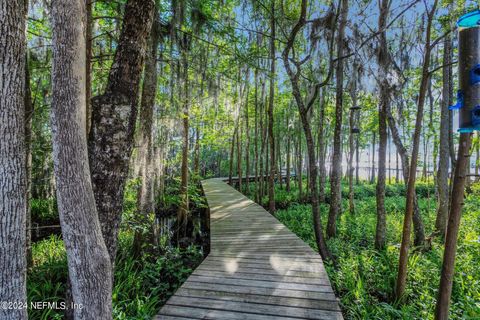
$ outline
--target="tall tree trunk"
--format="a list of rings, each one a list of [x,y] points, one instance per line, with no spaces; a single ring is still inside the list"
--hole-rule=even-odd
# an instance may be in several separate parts
[[[375,162],[376,144],[376,132],[373,132],[373,136],[372,153],[372,160],[371,169],[370,184],[371,184],[375,183],[376,177],[376,169]]]
[[[448,319],[448,313],[450,302],[453,280],[459,227],[460,225],[461,213],[464,201],[464,194],[466,179],[466,170],[470,163],[471,134],[465,133],[460,135],[460,139],[452,189],[452,195],[448,220],[441,276],[437,302],[435,312],[435,320],[444,320]]]
[[[325,90],[321,90],[320,95],[320,102],[319,109],[320,107],[319,116],[318,141],[319,151],[319,201],[324,204],[325,200],[325,192],[326,174],[327,176],[325,164],[326,161],[325,156],[325,148],[326,148],[324,127],[325,123]]]
[[[297,144],[297,170],[296,170],[298,189],[299,197],[299,201],[303,203],[303,179],[302,175],[303,175],[302,169],[303,165],[302,150],[302,141],[300,129],[298,133]]]
[[[385,30],[379,34],[379,45],[377,58],[379,66],[379,85],[380,89],[379,114],[379,125],[378,178],[376,189],[377,217],[375,241],[375,248],[378,250],[384,250],[386,243],[386,221],[385,198],[386,172],[386,158],[387,136],[387,106],[389,103],[389,87],[388,78],[389,66],[388,47],[385,28],[387,23],[389,10],[389,0],[382,0],[380,4],[379,24],[378,25],[379,30]]]
[[[255,168],[255,199],[258,204],[260,202],[259,193],[259,183],[260,185],[259,176],[259,153],[258,138],[259,134],[258,127],[258,69],[255,69],[254,74],[255,92],[254,90],[255,116],[255,126],[254,130],[255,134],[254,141],[254,146]]]
[[[291,175],[291,140],[290,123],[290,119],[287,111],[286,121],[287,131],[287,136],[286,157],[286,191],[289,192],[291,191],[291,181],[290,183]]]
[[[177,241],[186,236],[186,232],[189,215],[189,196],[188,192],[189,180],[189,166],[188,162],[189,154],[189,138],[190,122],[189,115],[190,101],[189,74],[188,69],[189,65],[188,56],[191,41],[190,37],[187,33],[183,33],[178,39],[178,47],[179,45],[183,70],[182,75],[182,90],[181,94],[182,104],[182,121],[183,133],[181,171],[180,194],[180,204],[177,213]],[[185,12],[185,1],[179,1],[179,13],[180,29],[186,21]]]
[[[397,149],[397,153],[400,157],[404,184],[407,185],[409,174],[409,164],[410,162],[407,149],[404,146],[401,140],[399,132],[394,118],[392,114],[389,105],[387,108],[387,118],[388,122],[392,135],[392,139]],[[415,193],[414,206],[413,220],[414,228],[414,242],[415,246],[420,246],[424,244],[425,240],[425,234],[424,225],[421,217],[416,194]]]
[[[336,73],[336,94],[335,117],[332,166],[330,182],[331,188],[331,198],[327,229],[327,237],[336,237],[336,224],[338,215],[341,213],[342,207],[341,181],[342,175],[342,127],[343,105],[343,85],[344,59],[337,60]],[[345,28],[347,23],[348,11],[348,0],[342,0],[341,4],[340,21],[337,42],[337,57],[343,57],[344,52]]]
[[[75,319],[112,319],[112,274],[110,258],[102,236],[88,165],[86,130],[86,112],[85,37],[84,28],[85,2],[81,0],[56,0],[52,2],[53,50],[52,87],[52,113],[51,117],[52,127],[53,153],[58,206],[63,237],[67,253],[68,268],[74,303],[83,307],[73,310]]]
[[[245,93],[246,91],[245,98],[245,139],[246,143],[245,148],[245,188],[247,195],[249,192],[250,167],[250,150],[249,117],[249,83],[250,79],[249,75],[250,73],[248,69],[246,73]]]
[[[198,124],[197,124],[195,128],[195,134],[194,153],[194,166],[193,171],[196,179],[198,179],[200,175],[200,128]]]
[[[128,173],[129,161],[133,145],[134,133],[137,111],[137,105],[140,79],[143,66],[143,59],[152,22],[155,4],[153,0],[128,0],[125,6],[123,25],[115,56],[104,94],[92,98],[92,125],[89,137],[89,160],[94,193],[103,236],[112,262],[113,268],[117,249],[117,238],[122,214],[124,188]]]
[[[417,166],[421,132],[422,128],[423,112],[429,75],[430,58],[431,48],[431,29],[435,11],[438,0],[435,0],[431,10],[428,13],[428,18],[426,32],[426,37],[424,49],[424,57],[422,71],[422,75],[418,99],[417,110],[417,115],[415,125],[415,129],[413,137],[413,148],[410,166],[407,188],[406,210],[404,220],[402,235],[402,241],[400,249],[399,267],[396,285],[396,295],[397,299],[401,298],[405,290],[406,284],[408,260],[408,253],[410,244],[411,222],[414,211],[414,206],[416,197],[415,186]]]
[[[356,149],[355,156],[356,158],[355,163],[356,161],[355,170],[355,176],[356,184],[358,185],[360,184],[359,171],[359,165],[360,161],[359,160],[360,155],[359,144],[360,146],[359,138],[359,134],[357,134],[356,137],[356,144],[355,142]]]
[[[91,107],[92,89],[92,64],[91,64],[93,52],[93,18],[92,14],[93,0],[85,0],[86,4],[86,62],[85,66],[86,72],[86,128],[87,138],[89,133],[91,125],[91,115],[92,111]]]
[[[349,210],[350,214],[354,214],[355,210],[354,199],[354,189],[353,176],[355,169],[353,165],[355,149],[354,133],[355,123],[355,108],[357,105],[357,83],[358,69],[359,67],[356,61],[353,63],[353,67],[352,76],[350,90],[350,96],[352,100],[352,106],[349,112],[349,141],[347,173],[349,189],[348,197],[349,199]]]
[[[435,224],[435,228],[442,238],[445,236],[446,227],[448,215],[449,201],[449,187],[448,183],[449,169],[449,160],[450,156],[449,149],[449,107],[452,103],[449,92],[450,89],[451,69],[444,66],[442,80],[443,82],[442,93],[440,124],[440,140],[439,161],[437,177],[438,199],[437,215]],[[452,57],[452,47],[450,35],[447,35],[444,42],[443,64],[446,65],[450,64]]]
[[[274,107],[275,83],[275,27],[275,0],[271,0],[271,9],[270,26],[271,30],[270,47],[270,57],[271,61],[270,68],[270,84],[269,93],[268,116],[268,133],[270,150],[270,161],[269,184],[268,190],[269,202],[269,211],[271,214],[275,214],[275,191],[274,187],[275,173],[275,141],[273,129],[274,123],[273,111]]]
[[[266,144],[266,140],[265,135],[266,131],[264,125],[264,109],[265,103],[264,105],[265,93],[265,81],[262,80],[262,88],[260,108],[259,119],[260,117],[260,133],[261,137],[260,158],[259,167],[260,176],[259,191],[258,189],[260,203],[262,203],[264,194],[265,177],[266,175],[264,169],[264,164]]]
[[[156,7],[154,18],[154,22],[150,36],[149,47],[146,55],[144,77],[140,110],[139,124],[140,142],[139,152],[140,164],[140,173],[141,183],[138,200],[139,221],[146,225],[148,224],[148,216],[155,213],[154,196],[154,182],[153,133],[153,119],[157,89],[157,49],[159,41],[159,32],[157,23],[158,17],[158,11]],[[134,249],[137,254],[141,251],[141,247],[144,241],[142,231],[136,231],[134,245]],[[153,235],[156,227],[152,224],[152,233]]]
[[[26,183],[27,175],[26,171],[25,136],[25,91],[26,41],[25,34],[27,7],[24,2],[1,0],[0,5],[0,72],[1,76],[0,87],[0,131],[3,136],[0,142],[0,216],[1,222],[0,229],[0,301],[11,302],[27,303],[26,290],[26,257],[25,253],[26,241],[26,210],[27,206]],[[7,320],[27,319],[27,312],[26,308],[9,309],[0,307],[0,318]]]
[[[242,131],[241,122],[239,119],[239,122],[237,126],[237,141],[236,139],[237,145],[237,170],[238,184],[238,188],[241,193],[242,189],[242,180],[243,182],[242,175],[242,146]]]
[[[293,29],[289,37],[285,48],[282,54],[284,65],[292,85],[292,93],[295,99],[298,109],[306,141],[308,158],[309,182],[309,187],[311,194],[310,200],[312,207],[312,215],[316,242],[319,254],[326,260],[331,260],[331,255],[326,244],[323,233],[323,229],[321,221],[319,206],[317,178],[318,170],[315,153],[315,145],[311,130],[310,119],[309,113],[318,93],[318,88],[315,88],[312,97],[308,99],[306,105],[301,94],[299,83],[299,73],[292,70],[289,59],[289,54],[293,47],[295,40],[297,34],[306,21],[307,1],[303,0],[301,6],[301,12],[299,20]],[[346,5],[346,0],[342,3]],[[299,138],[299,146],[301,145]]]
[[[30,84],[30,76],[28,64],[28,55],[27,53],[25,63],[25,113],[24,117],[25,129],[25,153],[26,157],[25,161],[26,179],[26,247],[27,267],[31,267],[33,262],[32,251],[32,236],[31,204],[32,192],[31,188],[32,186],[32,120],[34,109],[31,93]]]
[[[233,188],[233,174],[234,156],[235,144],[237,132],[236,128],[233,133],[232,139],[230,147],[229,169],[229,183]]]
[[[399,172],[400,168],[399,167],[399,153],[396,147],[396,166],[395,179],[396,183],[399,183],[400,179]]]

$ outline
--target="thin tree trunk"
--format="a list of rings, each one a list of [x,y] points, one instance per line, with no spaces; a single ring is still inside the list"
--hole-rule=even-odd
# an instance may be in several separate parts
[[[246,90],[245,101],[245,138],[246,142],[245,149],[245,178],[246,176],[245,184],[245,188],[247,195],[249,191],[250,168],[250,150],[249,117],[249,70],[247,70],[246,77],[246,82],[245,86],[246,86],[245,92]]]
[[[450,156],[449,151],[449,111],[448,107],[453,103],[449,99],[450,82],[451,77],[450,72],[450,68],[446,67],[443,70],[442,82],[443,80],[440,123],[440,140],[439,161],[437,177],[438,199],[437,215],[436,217],[435,228],[442,238],[445,236],[446,227],[448,215],[449,201],[449,187],[448,183],[449,171],[449,160]],[[451,37],[447,35],[444,41],[444,45],[443,64],[446,65],[450,64],[452,57]]]
[[[286,157],[286,191],[289,192],[291,191],[290,179],[291,174],[290,169],[291,171],[291,134],[289,125],[290,123],[290,119],[287,112],[286,120],[287,132],[287,136]]]
[[[324,203],[325,201],[325,185],[326,181],[325,152],[326,145],[325,140],[325,134],[324,130],[325,120],[325,89],[320,92],[320,99],[319,123],[318,134],[319,156],[319,202]]]
[[[460,134],[460,139],[454,177],[450,209],[448,217],[448,225],[446,235],[440,283],[435,313],[435,320],[444,320],[448,319],[448,313],[450,302],[453,280],[459,227],[464,200],[464,194],[466,179],[466,170],[469,165],[470,155],[469,155],[471,143],[471,134]]]
[[[128,173],[130,159],[134,138],[134,132],[137,113],[137,104],[140,78],[143,66],[143,60],[154,12],[154,0],[128,0],[126,4],[122,30],[105,91],[103,94],[92,99],[92,125],[89,137],[89,160],[94,193],[103,236],[109,253],[113,268],[117,249],[117,238],[119,230],[123,205],[123,192]]]
[[[377,217],[375,241],[375,248],[382,251],[386,245],[386,221],[385,198],[386,172],[387,125],[387,110],[389,102],[389,87],[388,78],[389,66],[388,47],[386,35],[386,31],[382,31],[379,36],[379,46],[377,58],[379,66],[380,91],[379,112],[379,143],[378,158],[379,162],[378,167],[378,179],[376,187]],[[388,18],[389,8],[389,0],[382,0],[380,4],[379,24],[378,26],[379,30],[385,30]]]
[[[237,167],[238,187],[238,188],[241,193],[242,187],[242,180],[243,182],[242,175],[242,129],[241,122],[240,120],[237,126],[237,141],[236,139],[237,147]]]
[[[255,69],[254,74],[255,92],[254,90],[255,108],[255,124],[254,133],[255,131],[254,144],[255,144],[254,148],[255,156],[254,154],[255,160],[255,198],[257,203],[261,202],[260,201],[259,194],[259,183],[260,185],[259,176],[259,154],[258,137],[259,133],[258,128],[258,69]]]
[[[331,189],[330,209],[328,218],[327,233],[327,237],[336,237],[336,224],[338,215],[342,212],[342,207],[341,181],[342,173],[342,169],[341,165],[342,161],[342,126],[343,104],[343,95],[344,61],[345,60],[341,59],[337,61],[336,72],[336,95],[335,118],[333,149],[332,169],[330,181]],[[347,23],[348,11],[348,0],[342,0],[341,3],[340,22],[337,41],[337,57],[342,57],[344,52],[345,28]]]
[[[287,41],[287,44],[282,56],[286,71],[289,76],[292,86],[292,93],[295,99],[299,112],[302,125],[306,140],[308,158],[309,182],[309,186],[311,193],[310,199],[312,207],[312,215],[316,242],[319,254],[326,260],[331,260],[331,255],[327,247],[323,234],[323,229],[320,216],[318,193],[317,177],[318,171],[315,154],[315,146],[311,130],[309,112],[318,93],[318,89],[316,89],[315,94],[308,100],[306,106],[300,90],[299,83],[299,74],[292,71],[289,60],[289,54],[294,44],[295,38],[299,30],[306,20],[307,1],[303,0],[301,7],[301,14],[299,20],[293,29],[291,34]],[[342,12],[344,12],[343,18],[346,19],[345,7],[342,7]],[[346,6],[348,2],[345,0],[341,3]]]
[[[88,165],[86,130],[86,107],[85,54],[85,39],[84,28],[85,2],[81,0],[56,0],[52,2],[53,50],[52,87],[52,128],[53,154],[58,205],[63,237],[67,253],[68,268],[74,303],[83,307],[73,310],[75,319],[112,319],[112,270],[109,254],[102,236]]]
[[[264,164],[266,144],[266,134],[265,136],[266,131],[264,125],[264,109],[265,103],[264,105],[265,93],[265,81],[262,81],[262,90],[261,97],[260,112],[259,116],[260,120],[260,130],[261,140],[260,155],[259,168],[260,176],[259,191],[258,189],[260,203],[262,203],[264,194],[265,177]]]
[[[179,45],[181,53],[181,59],[183,66],[183,72],[182,76],[183,85],[182,100],[182,114],[183,136],[181,171],[180,196],[180,205],[177,212],[177,229],[178,227],[177,241],[183,237],[186,237],[186,232],[189,213],[189,196],[188,192],[189,178],[188,162],[189,152],[189,131],[190,127],[189,112],[190,105],[189,88],[188,57],[188,52],[191,40],[188,34],[184,34],[179,39]],[[180,17],[181,24],[183,24],[185,19],[184,14],[185,8],[182,7]],[[180,6],[184,6],[183,2],[180,2]]]
[[[229,183],[232,187],[233,185],[233,174],[234,156],[235,145],[237,130],[235,129],[233,134],[231,143],[230,148],[229,168]]]
[[[409,164],[410,162],[407,149],[404,146],[401,140],[399,132],[394,118],[392,114],[389,105],[387,111],[387,118],[390,129],[392,134],[392,138],[397,150],[397,152],[400,157],[401,162],[403,177],[404,184],[407,185],[409,174]],[[416,194],[415,193],[414,206],[413,220],[414,228],[414,242],[415,246],[420,246],[424,244],[425,240],[425,234],[424,225],[421,217]]]
[[[299,130],[298,134],[297,149],[297,178],[299,197],[299,201],[303,203],[303,187],[302,166],[303,162],[302,153],[302,142],[300,130]]]
[[[408,259],[408,253],[410,244],[411,222],[414,211],[414,207],[416,196],[415,188],[417,165],[423,116],[423,112],[427,87],[428,84],[431,48],[431,31],[432,23],[438,0],[435,0],[431,10],[428,13],[428,19],[427,23],[424,57],[422,71],[422,76],[419,93],[417,109],[417,115],[415,125],[415,129],[413,137],[413,148],[410,166],[407,188],[406,210],[404,220],[400,253],[398,275],[396,285],[396,296],[398,300],[403,296],[406,286]]]
[[[356,139],[356,144],[355,142],[356,148],[355,156],[356,158],[355,172],[356,178],[356,183],[358,186],[360,182],[359,173],[359,163],[360,163],[359,159],[360,155],[359,148],[360,143],[359,142],[359,134],[357,134]]]
[[[33,263],[32,250],[32,236],[31,204],[32,192],[31,188],[32,186],[32,119],[34,110],[34,106],[32,101],[30,85],[30,76],[28,64],[28,55],[27,53],[25,63],[25,113],[24,117],[25,127],[25,151],[26,159],[25,163],[26,169],[26,241],[26,247],[27,267],[31,267]]]
[[[4,135],[0,141],[0,218],[2,222],[0,228],[0,301],[27,304],[26,289],[26,213],[27,207],[25,133],[25,109],[26,41],[25,34],[27,7],[23,1],[9,1],[1,0],[0,5],[0,72],[2,79],[0,83],[0,132]],[[0,318],[7,320],[17,320],[27,319],[27,308],[10,309],[0,307]]]
[[[355,149],[354,135],[355,119],[355,110],[354,108],[357,104],[357,85],[358,67],[358,63],[355,61],[353,65],[352,80],[351,78],[352,83],[350,89],[350,94],[352,101],[352,108],[350,108],[349,117],[349,138],[348,161],[347,172],[349,188],[349,194],[348,192],[349,202],[349,210],[350,214],[354,214],[355,210],[354,199],[354,191],[353,176],[355,169],[353,165]]]
[[[270,161],[269,184],[268,190],[269,200],[269,211],[271,214],[275,214],[275,191],[274,187],[275,171],[276,164],[275,163],[275,140],[273,131],[274,121],[273,112],[274,106],[275,84],[275,13],[275,0],[271,0],[271,9],[270,25],[271,29],[270,50],[270,57],[271,61],[270,68],[270,80],[268,114],[268,133],[270,150]]]
[[[375,163],[376,145],[376,132],[374,132],[373,135],[372,154],[372,162],[371,169],[370,184],[371,184],[375,183],[376,177],[376,168]]]

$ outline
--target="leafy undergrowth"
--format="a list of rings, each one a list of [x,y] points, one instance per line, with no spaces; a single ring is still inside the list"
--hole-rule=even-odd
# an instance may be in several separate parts
[[[443,246],[437,238],[432,242],[432,251],[410,254],[408,279],[406,295],[403,301],[395,302],[393,297],[398,265],[399,248],[405,204],[402,185],[388,185],[386,204],[387,213],[388,245],[386,251],[380,252],[374,249],[374,238],[376,222],[376,200],[371,185],[355,186],[357,196],[355,201],[356,209],[354,216],[346,211],[339,217],[337,237],[328,241],[328,246],[335,257],[338,265],[336,270],[331,264],[325,264],[335,290],[340,298],[343,311],[346,319],[432,319],[438,288],[443,251]],[[450,319],[480,319],[480,274],[478,267],[480,263],[480,185],[472,188],[473,192],[467,197],[460,231],[450,315]],[[285,209],[277,211],[277,218],[311,246],[316,248],[312,224],[311,206],[292,199],[299,193],[295,188],[290,194],[277,188],[277,196]],[[435,220],[435,197],[430,187],[421,185],[419,195],[419,203],[424,221],[427,235],[431,233]],[[321,204],[322,222],[326,224],[329,205]],[[349,208],[346,200],[343,204],[344,209]]]
[[[117,257],[115,276],[115,286],[113,292],[113,318],[118,320],[131,319],[151,319],[165,302],[188,277],[194,269],[202,260],[202,255],[197,248],[191,247],[186,250],[168,249],[158,256],[145,255],[139,259],[133,259],[131,252],[133,233],[122,232],[120,236],[119,251]],[[28,301],[34,301],[63,302],[65,294],[65,285],[67,277],[66,256],[63,242],[57,235],[34,244],[33,249],[33,255],[34,263],[28,274]],[[42,310],[29,310],[29,319],[62,319],[64,313],[60,310],[46,309]]]

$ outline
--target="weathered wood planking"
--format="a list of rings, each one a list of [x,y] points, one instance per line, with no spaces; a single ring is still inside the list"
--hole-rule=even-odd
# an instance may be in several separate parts
[[[341,311],[321,259],[312,249],[260,206],[250,200],[220,179],[210,179],[202,182],[205,194],[210,208],[211,220],[211,253],[168,301],[156,318],[164,320],[177,319],[214,319],[231,320],[246,319],[250,320],[315,319],[343,319]]]

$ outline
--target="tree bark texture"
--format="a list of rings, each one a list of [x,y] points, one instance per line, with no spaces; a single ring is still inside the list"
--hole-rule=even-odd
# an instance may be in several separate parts
[[[128,0],[126,4],[122,30],[104,94],[92,98],[92,125],[89,137],[89,159],[95,198],[104,239],[109,252],[113,268],[117,249],[117,238],[122,214],[124,188],[127,177],[134,138],[135,123],[137,116],[137,106],[140,77],[142,72],[144,55],[147,47],[147,41],[151,27],[155,5],[153,0]]]
[[[2,222],[0,226],[0,301],[22,303],[26,303],[26,256],[25,252],[26,242],[26,210],[27,206],[26,189],[26,164],[24,123],[25,111],[25,68],[26,46],[25,30],[27,9],[23,1],[16,1],[0,0],[0,132],[2,136],[0,140],[0,218]],[[27,319],[27,312],[25,308],[10,309],[0,308],[0,319],[10,320]]]
[[[449,162],[450,158],[449,147],[449,106],[453,103],[450,100],[450,89],[451,69],[447,67],[443,68],[442,80],[443,84],[442,91],[441,109],[440,122],[439,161],[437,177],[438,199],[437,213],[435,225],[435,229],[440,235],[443,238],[445,234],[448,215],[449,201],[449,186],[448,182],[449,174]],[[443,64],[446,65],[450,64],[452,57],[452,45],[450,36],[447,35],[444,42]]]
[[[139,122],[140,148],[139,146],[140,172],[141,184],[139,192],[138,203],[139,219],[144,224],[148,223],[148,214],[155,214],[154,195],[154,180],[155,174],[154,169],[153,126],[153,120],[157,87],[157,49],[159,41],[158,18],[158,10],[156,9],[154,22],[152,28],[148,49],[145,60],[145,66]],[[143,242],[143,237],[140,231],[136,231],[134,248],[141,251],[141,246]]]
[[[67,253],[68,268],[74,303],[83,307],[73,310],[75,319],[112,319],[112,275],[110,257],[104,242],[98,217],[88,163],[86,129],[86,114],[85,31],[85,2],[81,0],[54,0],[52,3],[53,49],[52,92],[52,112],[51,116],[54,166],[58,206],[63,238]]]

